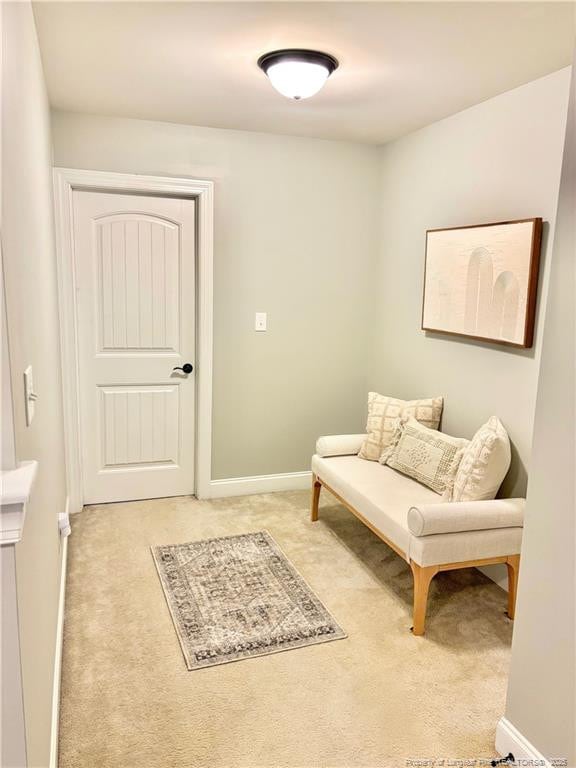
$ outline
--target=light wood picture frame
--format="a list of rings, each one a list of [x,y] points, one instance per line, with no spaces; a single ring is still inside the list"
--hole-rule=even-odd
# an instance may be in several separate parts
[[[485,224],[427,230],[421,330],[463,337],[521,348],[530,348],[533,343],[542,230],[541,217]]]

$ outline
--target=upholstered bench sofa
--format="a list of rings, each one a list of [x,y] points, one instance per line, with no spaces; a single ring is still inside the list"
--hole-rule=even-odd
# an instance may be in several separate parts
[[[313,483],[311,521],[318,520],[319,497],[323,486],[411,566],[414,581],[413,634],[424,634],[427,600],[430,582],[438,572],[505,562],[508,572],[508,616],[512,619],[514,615],[525,499],[497,499],[466,501],[443,501],[442,495],[411,478],[377,461],[368,461],[358,456],[366,434],[320,437],[312,461]]]

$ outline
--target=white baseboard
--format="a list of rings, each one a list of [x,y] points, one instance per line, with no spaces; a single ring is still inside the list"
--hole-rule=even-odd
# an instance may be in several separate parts
[[[516,765],[521,763],[518,761],[530,761],[530,765],[537,765],[543,768],[552,768],[552,764],[508,721],[505,717],[502,717],[497,724],[495,746],[497,751],[500,755],[505,756],[511,753],[514,755]]]
[[[505,591],[508,592],[508,576],[506,566],[503,564],[496,564],[498,565],[483,566],[477,567],[481,572],[499,586]]]
[[[258,494],[283,491],[309,489],[311,484],[311,471],[243,477],[215,480],[210,481],[209,498],[217,498]]]
[[[53,681],[51,733],[50,756],[49,768],[57,768],[58,762],[58,748],[60,701],[60,692],[62,657],[65,596],[67,565],[68,536],[61,539],[61,562],[60,573],[59,596],[55,651]],[[66,512],[69,512],[69,503],[67,498],[66,505]]]

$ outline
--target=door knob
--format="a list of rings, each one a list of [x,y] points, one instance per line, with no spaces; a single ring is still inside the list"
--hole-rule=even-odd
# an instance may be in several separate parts
[[[173,371],[182,371],[186,374],[190,374],[193,370],[193,365],[189,363],[185,363],[183,366],[179,367],[175,367],[174,366]]]

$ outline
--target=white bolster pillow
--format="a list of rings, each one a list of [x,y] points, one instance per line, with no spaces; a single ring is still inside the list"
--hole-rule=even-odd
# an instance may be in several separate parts
[[[437,534],[451,533],[523,526],[525,499],[517,498],[515,499],[503,499],[423,504],[418,507],[412,506],[408,512],[408,527],[412,534],[419,537]]]
[[[316,454],[321,457],[341,456],[358,454],[363,443],[366,438],[366,434],[358,434],[354,435],[337,435],[325,436],[318,438],[316,445]]]

